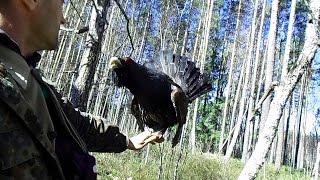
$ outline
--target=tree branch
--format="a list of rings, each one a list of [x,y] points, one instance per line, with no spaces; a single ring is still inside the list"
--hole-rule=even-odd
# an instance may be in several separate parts
[[[82,17],[78,10],[75,6],[72,0],[69,1],[72,7],[73,8],[80,19],[81,21],[85,23],[85,21]]]
[[[264,101],[271,93],[274,89],[275,87],[279,85],[279,82],[277,81],[273,81],[275,82],[272,82],[271,86],[267,89],[261,98],[258,102],[258,103],[253,111],[252,115],[253,113],[252,117],[249,117],[249,121],[253,121],[254,118],[256,113],[259,112],[260,108],[261,108],[262,104]]]
[[[127,31],[127,32],[130,42],[132,49],[129,56],[131,56],[134,50],[134,46],[133,41],[131,36],[129,27],[130,23],[130,21],[128,17],[125,12],[125,11],[122,7],[118,1],[119,0],[114,0],[114,1],[117,5],[119,8],[121,12],[124,16],[127,22],[127,27],[126,25]]]

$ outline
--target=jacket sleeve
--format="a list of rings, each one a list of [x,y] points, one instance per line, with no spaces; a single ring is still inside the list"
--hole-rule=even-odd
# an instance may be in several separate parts
[[[127,148],[129,141],[128,137],[119,131],[119,127],[111,125],[105,125],[103,119],[98,117],[99,116],[94,116],[90,114],[81,112],[73,107],[70,101],[67,100],[67,98],[61,98],[62,96],[53,88],[52,88],[55,92],[56,95],[60,102],[61,107],[66,115],[86,144],[89,151],[94,152],[110,152],[119,153],[125,151]]]

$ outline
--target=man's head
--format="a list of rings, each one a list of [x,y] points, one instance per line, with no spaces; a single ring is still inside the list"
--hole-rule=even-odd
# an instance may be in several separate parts
[[[64,24],[65,20],[62,13],[63,0],[0,0],[0,28],[5,30],[19,45],[23,53],[34,53],[30,51],[35,51],[48,49],[48,50],[57,48],[58,42],[58,35],[60,24]]]

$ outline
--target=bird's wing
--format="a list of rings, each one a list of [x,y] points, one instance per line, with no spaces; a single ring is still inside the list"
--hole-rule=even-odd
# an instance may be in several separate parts
[[[190,102],[203,94],[212,90],[212,87],[207,76],[201,73],[199,68],[196,67],[196,64],[185,56],[176,55],[172,53],[172,51],[165,50],[160,52],[160,60],[163,72],[169,76],[170,76],[173,81],[180,86],[185,93],[188,98]]]
[[[136,118],[139,129],[139,130],[144,131],[144,123],[142,117],[142,112],[139,106],[139,105],[138,101],[136,97],[134,97],[131,104],[131,112],[134,116]]]
[[[172,142],[172,147],[173,147],[177,144],[178,144],[181,137],[181,136],[183,125],[186,121],[186,118],[188,110],[188,99],[185,94],[180,87],[172,86],[173,90],[171,94],[171,100],[173,104],[175,110],[178,123],[178,128]]]
[[[187,58],[184,56],[180,58],[180,56],[176,56],[172,51],[168,50],[164,50],[160,52],[160,60],[162,71],[163,72],[167,75],[171,77],[175,83],[176,83],[184,90],[186,90],[187,87],[183,86],[184,84],[181,77],[182,77],[185,71],[185,69],[187,65]]]
[[[176,118],[177,116],[178,123],[184,124],[185,122],[188,110],[188,100],[185,94],[182,90],[182,89],[177,87],[173,87],[173,90],[171,94],[171,100],[175,109],[176,113]]]

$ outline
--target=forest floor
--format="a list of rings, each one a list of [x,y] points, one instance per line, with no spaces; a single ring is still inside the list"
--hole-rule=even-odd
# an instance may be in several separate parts
[[[177,149],[173,149],[168,145],[156,145],[150,146],[150,151],[148,155],[146,150],[138,152],[127,151],[119,154],[107,153],[94,153],[97,159],[98,175],[98,179],[104,180],[107,179],[117,179],[121,180],[125,179],[130,180],[149,180],[158,179],[171,180],[175,179],[198,180],[232,180],[237,178],[243,167],[243,165],[239,159],[232,159],[226,164],[221,157],[215,154],[201,153],[196,153],[192,155],[190,152],[184,151],[181,153]],[[310,172],[304,171],[298,171],[284,165],[278,173],[273,164],[268,164],[262,168],[257,178],[258,179],[292,180],[301,179],[310,179]]]

